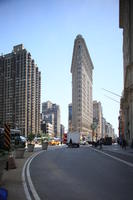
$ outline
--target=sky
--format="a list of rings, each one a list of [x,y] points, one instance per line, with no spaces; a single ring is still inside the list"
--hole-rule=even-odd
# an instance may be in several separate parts
[[[49,100],[53,103],[60,105],[61,115],[61,122],[67,130],[68,124],[68,105],[72,100],[72,77],[70,73],[74,40],[78,34],[81,34],[85,40],[92,61],[94,66],[93,75],[93,100],[101,101],[104,118],[114,126],[116,135],[118,132],[118,119],[120,104],[119,105],[120,98],[102,89],[103,88],[120,95],[122,94],[123,86],[123,63],[122,44],[123,42],[122,31],[119,27],[119,0],[0,0],[0,17],[1,21],[0,30],[0,53],[6,54],[12,51],[14,45],[23,43],[25,48],[30,52],[41,72],[41,103]]]

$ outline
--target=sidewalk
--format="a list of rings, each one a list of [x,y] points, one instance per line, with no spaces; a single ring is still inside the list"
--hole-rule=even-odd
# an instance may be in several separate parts
[[[41,147],[37,145],[36,144],[34,152],[28,152],[26,151],[23,159],[15,159],[16,167],[18,168],[14,169],[10,169],[10,170],[4,172],[2,180],[2,185],[0,186],[8,190],[8,200],[26,200],[26,199],[22,183],[22,177],[21,179],[22,173],[22,171],[24,164],[28,158],[36,152],[41,150]]]
[[[117,144],[114,144],[110,145],[103,145],[103,150],[105,150],[118,153],[126,155],[133,156],[133,149],[131,147],[127,146],[125,150],[124,148],[122,149],[123,148],[119,145]]]

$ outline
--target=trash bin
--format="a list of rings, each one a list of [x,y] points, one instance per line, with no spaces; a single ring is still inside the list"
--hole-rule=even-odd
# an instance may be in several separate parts
[[[7,200],[8,192],[6,189],[2,188],[0,188],[0,200]]]

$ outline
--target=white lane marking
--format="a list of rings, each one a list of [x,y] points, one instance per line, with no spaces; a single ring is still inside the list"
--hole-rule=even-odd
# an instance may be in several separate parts
[[[31,179],[30,172],[29,168],[32,161],[36,156],[45,151],[43,150],[41,151],[40,151],[34,154],[28,158],[24,165],[22,172],[22,181],[25,193],[27,200],[32,200],[28,189],[25,177],[25,171],[26,169],[27,180],[31,191],[33,195],[36,200],[41,200],[39,196],[36,191]],[[48,151],[59,149],[61,148],[59,147],[55,148],[48,149]],[[27,164],[27,169],[26,167]],[[64,147],[63,145],[62,147]]]
[[[22,182],[24,189],[24,190],[26,197],[27,200],[31,200],[30,196],[26,182],[25,177],[25,172],[26,166],[29,160],[29,159],[25,162],[22,172]]]
[[[128,162],[121,159],[117,157],[111,155],[102,151],[95,149],[91,147],[90,148],[105,155],[112,158],[125,164],[131,167],[133,167],[133,163]]]
[[[41,200],[37,192],[36,191],[31,179],[30,172],[29,168],[32,161],[37,155],[43,152],[42,150],[41,152],[40,152],[32,157],[28,163],[26,172],[27,178],[29,185],[30,188],[33,195],[35,199],[36,200]]]
[[[32,163],[29,161],[33,160],[34,157],[43,152],[44,151],[40,151],[38,152],[35,154],[34,154],[28,158],[25,164],[24,165],[22,172],[22,181],[26,197],[27,200],[32,200],[27,186],[25,175],[25,171],[26,169],[26,173],[27,175],[27,171],[26,164],[28,166],[29,166],[29,162]],[[29,186],[33,195],[33,197],[36,192],[34,186],[32,187],[30,184],[32,184],[33,185],[30,177],[30,173],[27,178],[28,183],[29,183]],[[41,198],[37,199],[40,200],[40,199]],[[28,162],[28,165],[27,164]],[[28,169],[29,171],[29,168]]]

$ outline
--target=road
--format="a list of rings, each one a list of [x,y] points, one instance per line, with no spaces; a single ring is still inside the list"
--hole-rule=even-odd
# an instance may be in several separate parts
[[[79,148],[62,148],[54,150],[44,152],[35,157],[32,161],[30,165],[30,174],[33,184],[38,195],[41,200],[133,200],[133,167],[114,159],[87,146],[84,146]]]

